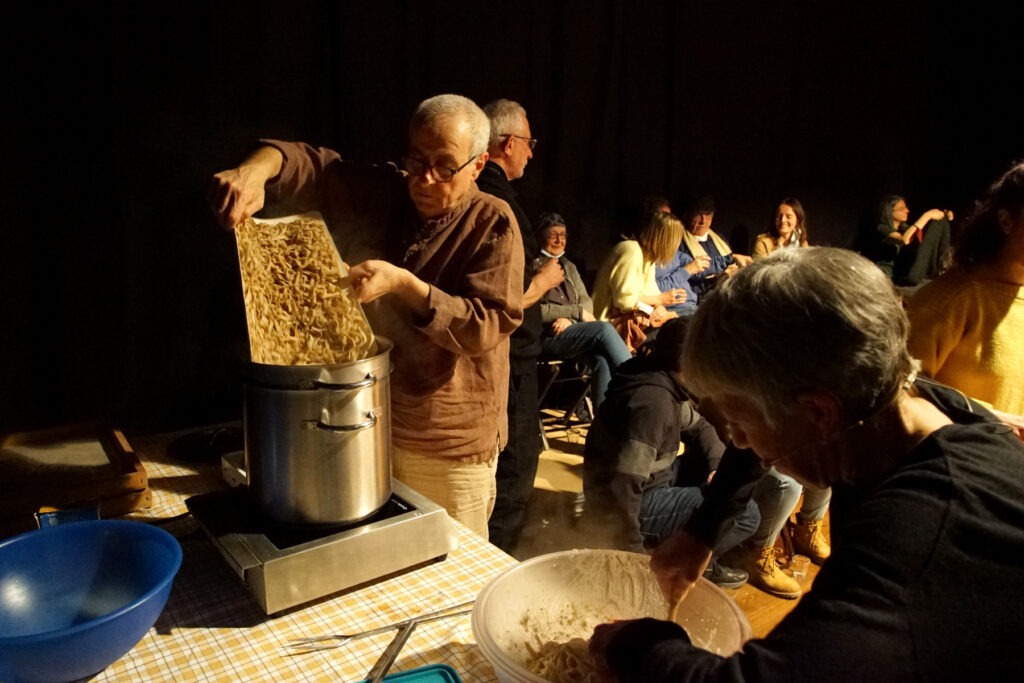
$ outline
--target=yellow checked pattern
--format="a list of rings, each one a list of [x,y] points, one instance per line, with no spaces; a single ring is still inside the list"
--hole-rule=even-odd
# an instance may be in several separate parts
[[[154,626],[132,650],[91,681],[362,681],[394,636],[392,632],[349,641],[334,649],[304,654],[290,654],[289,641],[294,638],[359,632],[472,600],[490,579],[517,561],[453,521],[460,546],[444,560],[268,617],[193,519],[185,518],[169,521],[163,526],[181,541],[184,559],[165,609]],[[172,436],[129,439],[146,468],[153,494],[153,506],[124,517],[141,521],[167,520],[186,513],[185,498],[224,487],[219,465],[177,464],[164,454]],[[389,672],[394,673],[431,664],[448,664],[467,682],[496,680],[495,673],[472,638],[470,614],[418,625]]]

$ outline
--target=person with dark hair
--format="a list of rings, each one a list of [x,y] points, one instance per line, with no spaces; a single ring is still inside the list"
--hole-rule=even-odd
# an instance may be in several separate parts
[[[706,196],[698,199],[689,206],[683,218],[685,231],[674,255],[667,263],[659,265],[656,271],[656,282],[663,292],[678,287],[687,292],[685,299],[686,307],[682,314],[692,314],[701,299],[715,284],[719,278],[728,277],[738,269],[750,263],[752,257],[733,253],[727,242],[711,229],[715,211],[714,198]]]
[[[798,481],[770,467],[755,487],[753,495],[761,513],[761,522],[757,531],[731,554],[730,561],[748,572],[750,583],[775,596],[790,599],[798,598],[803,592],[798,580],[782,571],[777,560],[775,549],[777,539],[796,508],[800,505],[792,539],[795,552],[804,554],[817,564],[821,564],[830,554],[830,548],[823,532],[823,521],[831,496],[831,488],[811,486],[804,487]],[[770,229],[756,238],[752,259],[759,260],[778,250],[809,246],[806,216],[801,202],[794,197],[786,197],[778,203]]]
[[[881,270],[851,249],[813,247],[782,250],[752,264],[721,284],[691,318],[682,353],[681,371],[701,410],[731,442],[701,506],[685,527],[655,549],[650,564],[664,595],[673,604],[686,597],[711,555],[717,533],[715,514],[705,516],[705,509],[729,509],[721,504],[759,461],[805,484],[831,487],[832,552],[799,604],[766,636],[747,641],[739,651],[725,658],[691,643],[683,627],[651,618],[598,625],[589,646],[603,679],[627,682],[770,681],[809,682],[1018,680],[1024,677],[1024,656],[1018,643],[1024,592],[1019,558],[1024,555],[1024,445],[984,407],[949,387],[917,376],[917,364],[906,347],[910,326],[897,290]]]
[[[593,304],[575,264],[566,256],[567,230],[565,218],[556,213],[543,213],[535,223],[537,240],[541,246],[539,258],[554,260],[559,263],[564,272],[564,281],[544,294],[539,303],[543,329],[541,340],[541,360],[557,359],[562,360],[580,359],[587,364],[591,372],[591,398],[595,409],[603,402],[606,390],[615,369],[632,355],[615,329],[609,322],[596,320],[593,311]]]
[[[655,547],[684,524],[702,501],[702,489],[713,474],[725,448],[711,424],[701,416],[689,401],[679,366],[686,330],[686,318],[668,320],[654,340],[642,346],[636,357],[622,364],[617,372],[587,434],[583,468],[584,490],[584,527],[588,543],[639,552]],[[752,502],[735,518],[717,550],[724,553],[751,535],[759,523],[757,505]],[[725,587],[738,587],[746,581],[746,573],[714,562],[704,575],[710,580]],[[685,448],[680,456],[680,442]]]
[[[668,213],[659,211],[649,214],[634,239],[624,240],[615,245],[602,264],[595,279],[594,296],[595,317],[611,322],[632,353],[667,320],[677,316],[666,309],[666,305],[683,302],[687,296],[684,289],[661,291],[655,281],[655,266],[670,261],[683,232],[683,226],[678,218]]]
[[[671,208],[670,201],[664,196],[654,194],[644,195],[640,203],[640,222],[642,222],[643,218],[655,212],[660,212],[671,213]]]
[[[622,207],[617,222],[617,233],[615,241],[630,239],[635,239],[638,232],[652,213],[659,212],[671,213],[671,202],[667,197],[657,194],[648,194],[641,197],[638,201],[632,202]]]
[[[991,406],[1003,420],[1014,427],[1020,436],[1024,431],[1024,310],[1024,163],[1018,162],[997,180],[977,204],[954,245],[953,267],[912,294],[907,304],[911,327],[909,346],[911,353],[920,360],[925,374]]]
[[[539,408],[537,362],[541,352],[542,321],[538,302],[545,293],[562,281],[563,270],[549,260],[538,260],[539,249],[527,214],[510,182],[523,177],[537,140],[533,138],[525,110],[518,102],[500,98],[483,107],[490,124],[488,159],[477,181],[479,189],[507,202],[516,217],[522,239],[524,256],[523,321],[510,337],[510,370],[507,405],[509,438],[498,459],[496,502],[488,524],[490,541],[507,552],[513,551],[520,535],[526,507],[532,492],[542,446],[537,414]]]
[[[757,236],[752,254],[752,258],[756,260],[772,253],[777,249],[797,247],[805,247],[809,245],[807,223],[804,209],[800,201],[794,197],[786,197],[778,204],[772,221],[768,231]]]
[[[231,229],[265,207],[297,213],[316,210],[322,214],[343,259],[353,265],[348,274],[375,333],[392,341],[390,388],[391,449],[394,477],[446,508],[450,515],[486,539],[488,516],[494,504],[496,457],[507,436],[505,411],[509,337],[522,320],[523,247],[516,221],[506,203],[479,190],[475,181],[486,163],[489,126],[487,116],[470,98],[446,93],[422,101],[412,115],[408,132],[408,151],[399,168],[393,165],[370,166],[342,160],[337,152],[298,142],[264,140],[239,166],[214,174],[210,195],[211,208],[224,229]]]
[[[946,265],[951,239],[951,222],[955,216],[951,210],[933,209],[925,212],[912,223],[908,223],[909,217],[909,208],[904,198],[898,195],[888,195],[880,203],[878,222],[874,236],[874,242],[866,246],[865,255],[873,261],[898,285],[913,287],[937,276]]]

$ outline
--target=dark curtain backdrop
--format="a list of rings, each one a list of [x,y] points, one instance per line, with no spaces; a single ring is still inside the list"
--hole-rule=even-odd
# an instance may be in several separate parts
[[[419,100],[441,92],[460,92],[482,103],[505,96],[525,105],[539,146],[519,186],[528,211],[557,210],[569,219],[570,250],[587,270],[595,270],[613,238],[620,209],[647,193],[667,195],[678,210],[692,196],[710,194],[717,199],[716,227],[742,249],[765,227],[779,198],[794,194],[805,203],[815,242],[847,247],[884,192],[905,194],[913,212],[939,206],[963,214],[986,183],[1024,152],[1019,124],[1020,60],[1014,21],[984,4],[783,2],[559,2],[552,0],[476,3],[255,1],[231,3],[62,3],[23,7],[4,41],[6,157],[2,180],[5,225],[0,234],[0,339],[0,432],[89,419],[107,419],[129,431],[175,429],[234,419],[241,415],[239,368],[247,346],[233,237],[215,226],[204,201],[210,175],[237,163],[259,135],[299,139],[336,148],[349,158],[373,162],[396,159],[404,150],[406,118]]]

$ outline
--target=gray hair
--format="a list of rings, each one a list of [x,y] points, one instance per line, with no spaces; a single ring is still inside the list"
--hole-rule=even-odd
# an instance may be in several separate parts
[[[479,106],[469,98],[455,94],[441,94],[422,101],[413,114],[410,123],[410,130],[424,127],[444,121],[453,120],[466,127],[471,143],[471,152],[475,157],[487,152],[490,133],[490,124],[487,116]]]
[[[776,426],[795,410],[797,395],[806,390],[824,391],[838,398],[848,422],[865,419],[891,399],[918,364],[905,348],[910,327],[899,296],[889,278],[874,264],[851,250],[825,247],[781,250],[738,271],[702,300],[692,320],[683,353],[683,373],[688,387],[699,396],[723,393],[743,394],[757,403],[770,426]]]
[[[526,111],[519,103],[506,99],[499,99],[488,104],[484,107],[484,111],[489,119],[491,127],[489,145],[493,146],[499,144],[503,137],[512,133],[519,123],[520,118],[526,119]]]

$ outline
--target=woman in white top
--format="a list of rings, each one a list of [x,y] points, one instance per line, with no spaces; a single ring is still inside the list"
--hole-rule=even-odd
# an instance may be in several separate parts
[[[681,221],[672,214],[660,211],[649,214],[637,232],[635,239],[627,239],[616,244],[598,271],[593,296],[595,317],[611,322],[632,352],[644,341],[651,330],[657,328],[676,315],[666,310],[665,305],[684,302],[686,295],[685,289],[673,289],[661,293],[655,280],[655,265],[666,265],[672,258],[681,240],[684,229]]]

